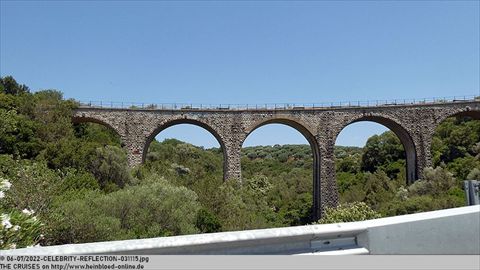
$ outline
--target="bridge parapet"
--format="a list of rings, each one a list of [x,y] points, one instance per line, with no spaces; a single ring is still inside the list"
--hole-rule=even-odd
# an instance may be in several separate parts
[[[407,99],[373,100],[351,101],[321,102],[323,103],[275,103],[253,104],[212,104],[190,103],[156,103],[134,102],[103,101],[99,100],[95,101],[79,101],[80,107],[89,108],[104,108],[121,109],[144,110],[199,110],[203,111],[208,110],[217,110],[221,111],[230,110],[244,111],[267,110],[312,110],[348,108],[380,107],[403,106],[415,106],[456,103],[480,101],[480,97],[473,95],[466,95],[462,96],[436,97],[425,98]]]

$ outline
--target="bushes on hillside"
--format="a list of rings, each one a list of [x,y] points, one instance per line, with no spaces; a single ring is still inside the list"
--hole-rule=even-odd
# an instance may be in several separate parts
[[[42,227],[41,223],[34,214],[34,211],[26,208],[21,211],[17,209],[9,207],[4,203],[4,198],[10,191],[13,185],[6,179],[0,177],[0,249],[12,249],[32,246],[38,243],[43,237],[40,232]]]
[[[98,191],[90,191],[81,198],[59,203],[54,210],[55,214],[51,218],[49,226],[49,232],[46,236],[50,244],[91,242],[123,239],[142,238],[198,233],[195,223],[200,206],[197,200],[197,195],[192,191],[184,187],[176,187],[160,178],[148,180],[146,184],[137,186],[127,187],[121,190],[105,194]]]
[[[360,202],[355,202],[353,203],[341,204],[335,208],[327,208],[323,216],[317,223],[320,224],[360,221],[378,218],[382,217],[381,215],[369,207],[366,203]]]
[[[95,153],[91,159],[88,169],[95,177],[98,181],[101,188],[110,191],[122,188],[133,180],[129,170],[126,153],[119,147],[108,145],[104,147],[99,147],[95,149]]]

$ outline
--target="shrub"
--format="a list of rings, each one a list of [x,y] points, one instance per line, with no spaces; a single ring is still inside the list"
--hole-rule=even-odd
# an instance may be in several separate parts
[[[480,180],[480,169],[476,168],[473,168],[469,173],[467,176],[467,180]]]
[[[423,172],[423,178],[417,181],[408,188],[409,192],[414,195],[426,195],[428,194],[437,196],[446,192],[451,188],[455,187],[456,183],[455,179],[452,174],[447,170],[440,167],[434,168],[425,168]]]
[[[123,187],[132,181],[130,173],[128,169],[127,158],[125,152],[121,148],[114,146],[106,145],[108,146],[97,148],[90,164],[89,169],[98,181],[101,188],[105,189],[109,183],[114,184],[119,187]]]
[[[195,226],[198,211],[200,207],[195,192],[183,187],[175,187],[164,180],[158,179],[146,179],[146,183],[139,186],[127,187],[121,190],[103,195],[100,191],[90,191],[82,198],[59,204],[53,219],[51,229],[47,236],[50,244],[72,243],[154,237],[194,233],[199,232]]]
[[[221,231],[222,227],[220,222],[216,216],[207,209],[205,208],[201,208],[198,213],[197,216],[196,223],[195,223],[197,228],[203,233],[210,233],[217,232]]]
[[[379,170],[374,173],[375,174],[367,173],[365,175],[366,181],[363,188],[365,192],[365,198],[363,201],[374,208],[374,209],[378,210],[382,204],[389,201],[394,198],[396,192],[395,187],[395,182],[390,179],[383,171]]]
[[[27,247],[36,244],[41,240],[42,236],[40,232],[42,225],[35,215],[33,217],[34,211],[25,209],[21,212],[16,209],[6,209],[3,205],[0,209],[0,249],[11,249]],[[5,197],[5,193],[9,191],[12,186],[8,180],[0,178],[0,201]]]
[[[381,216],[380,214],[373,210],[366,204],[362,202],[355,202],[353,203],[341,204],[335,208],[326,208],[324,215],[317,223],[318,224],[337,223],[342,222],[350,222],[367,220],[371,219],[380,218]]]
[[[11,208],[24,209],[32,209],[41,216],[48,211],[53,198],[61,192],[62,188],[62,179],[56,172],[48,168],[45,163],[38,163],[27,161],[16,161],[12,166],[9,177],[11,178],[12,186],[4,201],[5,205]]]

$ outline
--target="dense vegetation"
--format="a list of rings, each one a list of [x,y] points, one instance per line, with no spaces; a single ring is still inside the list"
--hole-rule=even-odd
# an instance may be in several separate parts
[[[242,158],[243,184],[233,181],[223,182],[222,149],[205,149],[173,139],[151,143],[145,164],[132,170],[127,169],[126,155],[116,134],[103,126],[89,123],[72,124],[70,116],[77,103],[72,100],[64,100],[60,91],[44,90],[31,93],[27,86],[18,84],[11,76],[0,80],[0,210],[2,226],[0,248],[12,248],[40,243],[44,245],[152,237],[197,233],[297,225],[317,222],[311,218],[312,190],[312,152],[308,145],[261,146],[244,148]],[[405,185],[405,155],[399,139],[391,131],[371,137],[364,148],[338,146],[335,150],[338,186],[342,205],[336,212],[329,211],[323,222],[404,214],[460,206],[464,204],[461,180],[480,177],[480,122],[467,118],[450,118],[438,127],[433,143],[433,159],[435,168],[426,169],[423,178],[410,186]]]

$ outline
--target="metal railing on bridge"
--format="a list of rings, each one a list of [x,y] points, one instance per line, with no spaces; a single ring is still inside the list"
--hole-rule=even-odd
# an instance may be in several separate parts
[[[103,108],[137,109],[148,110],[280,110],[303,109],[320,109],[343,108],[366,107],[388,106],[419,105],[449,103],[472,101],[480,101],[480,97],[473,95],[465,95],[461,96],[437,97],[426,98],[404,99],[375,100],[326,102],[320,103],[275,103],[253,104],[211,104],[189,103],[159,103],[125,102],[101,101],[79,101],[80,107]]]

